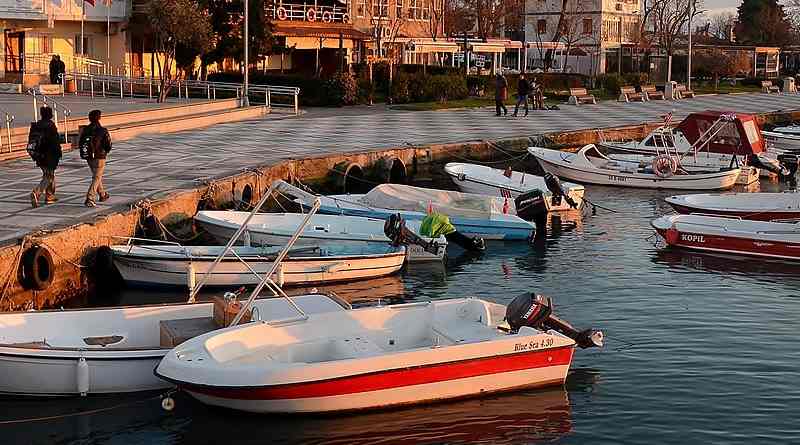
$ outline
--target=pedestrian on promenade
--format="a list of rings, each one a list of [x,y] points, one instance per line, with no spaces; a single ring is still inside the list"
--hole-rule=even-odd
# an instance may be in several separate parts
[[[59,56],[53,55],[49,64],[49,76],[50,84],[55,84],[59,83],[58,80],[58,76],[60,68],[59,61]]]
[[[517,100],[513,116],[517,116],[520,105],[524,103],[525,115],[526,117],[529,113],[528,102],[528,96],[530,93],[530,85],[526,79],[524,74],[520,74],[518,83]]]
[[[495,98],[496,106],[496,115],[501,117],[501,110],[503,111],[503,115],[507,115],[507,109],[504,103],[508,96],[508,85],[507,80],[503,74],[499,70],[496,74]]]
[[[62,156],[59,132],[53,120],[53,110],[48,107],[41,107],[39,111],[41,119],[31,125],[29,137],[29,150],[33,149],[36,153],[36,164],[42,171],[42,178],[38,186],[33,189],[30,195],[31,204],[35,208],[39,206],[39,198],[43,193],[47,204],[58,201],[55,195],[55,171]]]
[[[110,135],[107,129],[101,126],[100,122],[101,114],[101,110],[92,110],[89,114],[89,118],[90,124],[83,129],[79,138],[79,148],[81,157],[86,159],[92,173],[92,180],[86,195],[85,205],[88,207],[96,207],[94,199],[97,194],[100,201],[105,201],[109,199],[109,195],[106,191],[103,184],[102,179],[105,167],[107,155],[111,151],[112,145]]]
[[[58,54],[56,56],[58,63],[58,74],[56,79],[57,83],[62,83],[64,74],[65,76],[66,70],[65,64]]]

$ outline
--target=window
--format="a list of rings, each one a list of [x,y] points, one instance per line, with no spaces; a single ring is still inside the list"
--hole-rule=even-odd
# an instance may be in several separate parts
[[[388,17],[388,0],[373,0],[373,17]]]
[[[403,0],[396,0],[396,18],[402,18],[403,16]]]
[[[408,18],[411,19],[415,20],[421,17],[420,10],[420,1],[422,0],[409,0],[410,6],[409,15],[408,13]]]
[[[424,20],[429,20],[430,16],[430,4],[425,2],[427,1],[425,0],[420,0],[421,8],[421,15],[422,13],[421,19]]]
[[[76,34],[74,38],[75,45],[73,49],[75,55],[80,55],[83,49],[83,55],[86,56],[92,54],[92,48],[90,36],[84,34],[83,45],[81,45],[81,34]]]
[[[546,34],[547,30],[547,21],[544,19],[539,19],[537,22],[537,30],[538,34],[543,35],[541,34]]]
[[[364,17],[366,14],[366,0],[358,0],[356,7],[356,16],[359,17]]]
[[[593,26],[592,19],[590,18],[584,18],[582,21],[582,34],[585,35],[589,35],[593,34]]]

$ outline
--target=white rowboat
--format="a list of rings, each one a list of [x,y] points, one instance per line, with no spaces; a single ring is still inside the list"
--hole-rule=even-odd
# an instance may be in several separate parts
[[[670,196],[664,199],[677,211],[684,214],[699,213],[709,215],[734,216],[743,219],[768,221],[779,220],[800,219],[800,194],[796,192],[786,192],[784,193],[743,193],[721,194],[698,194]]]
[[[582,183],[642,188],[697,190],[711,190],[728,189],[734,186],[741,171],[739,168],[710,173],[688,174],[677,174],[666,177],[656,175],[653,171],[641,168],[638,162],[615,161],[602,154],[593,144],[588,144],[575,153],[530,146],[527,150],[539,161],[543,169],[561,178]]]
[[[398,272],[404,264],[406,255],[405,246],[393,247],[388,244],[357,247],[327,247],[293,251],[280,263],[272,280],[279,286],[321,284],[381,277]],[[114,263],[126,283],[153,286],[187,286],[192,289],[198,278],[204,276],[214,261],[223,251],[223,247],[207,246],[150,245],[120,245],[111,247],[114,257]],[[233,247],[231,252],[214,268],[205,284],[209,286],[226,286],[230,287],[259,284],[262,276],[268,272],[279,250],[260,247]]]
[[[511,172],[511,177],[506,176],[503,170],[481,165],[464,163],[447,163],[444,168],[445,172],[450,176],[453,182],[462,192],[498,197],[502,197],[505,190],[513,199],[522,194],[537,189],[542,191],[545,195],[545,201],[548,211],[562,211],[572,209],[566,201],[560,199],[554,200],[552,194],[548,189],[543,177],[514,171]],[[584,189],[582,185],[562,181],[561,187],[572,199],[580,207],[583,201]]]
[[[87,394],[132,392],[166,388],[172,385],[153,376],[154,368],[170,348],[161,346],[160,325],[162,321],[208,318],[209,330],[214,328],[212,320],[213,303],[151,305],[111,308],[14,312],[0,313],[0,393],[39,396],[65,396]],[[282,320],[296,315],[296,310],[283,298],[256,299],[254,306],[264,320]],[[340,302],[322,294],[291,297],[293,301],[307,313],[315,313],[346,310]]]

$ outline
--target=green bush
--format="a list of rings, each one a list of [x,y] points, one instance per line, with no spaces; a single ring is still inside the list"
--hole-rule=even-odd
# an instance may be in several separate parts
[[[439,102],[445,102],[449,100],[459,100],[468,97],[469,91],[465,77],[458,75],[436,75],[431,77],[429,84],[431,92],[431,96],[429,100],[435,100]]]
[[[358,102],[366,104],[371,103],[374,99],[375,92],[375,88],[374,83],[370,82],[368,78],[359,78],[358,83]]]
[[[335,74],[325,82],[327,95],[326,100],[327,104],[333,106],[352,105],[357,102],[358,88],[356,80],[349,71],[344,71]]]
[[[409,103],[411,100],[411,95],[409,89],[410,76],[405,73],[398,73],[394,78],[391,86],[390,97],[393,103]]]
[[[597,86],[605,89],[608,93],[615,94],[619,94],[621,86],[625,84],[625,80],[617,73],[608,73],[610,74],[599,75],[597,78]]]
[[[466,77],[466,84],[469,94],[476,95],[480,96],[481,91],[485,95],[489,93],[490,91],[489,85],[493,85],[494,76],[483,76],[471,75]]]
[[[647,73],[624,73],[623,77],[625,85],[636,86],[634,87],[639,87],[643,85],[647,85],[649,82],[649,77]]]

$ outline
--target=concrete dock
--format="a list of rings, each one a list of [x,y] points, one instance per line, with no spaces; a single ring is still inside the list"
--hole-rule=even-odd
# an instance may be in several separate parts
[[[382,106],[311,110],[299,117],[275,114],[257,120],[220,124],[205,129],[141,136],[115,144],[109,158],[104,181],[111,196],[110,200],[93,209],[82,206],[90,179],[89,169],[74,151],[66,153],[56,173],[58,203],[32,209],[29,200],[30,190],[40,179],[40,172],[28,158],[0,163],[0,246],[0,287],[3,291],[0,308],[21,307],[29,300],[34,308],[51,305],[84,287],[90,262],[86,252],[96,246],[109,244],[112,236],[131,236],[138,214],[131,206],[143,199],[149,198],[158,217],[165,221],[190,217],[196,209],[199,198],[208,192],[208,184],[216,184],[217,192],[234,198],[246,184],[253,188],[256,196],[265,190],[271,179],[293,176],[303,178],[323,176],[335,163],[346,159],[368,164],[387,153],[406,162],[458,147],[463,155],[486,141],[522,139],[538,135],[589,129],[629,126],[660,121],[663,114],[672,111],[676,122],[690,112],[710,109],[762,114],[800,110],[800,95],[741,94],[704,96],[676,102],[623,103],[611,102],[582,106],[561,105],[559,110],[532,111],[527,118],[495,117],[493,108],[415,112],[393,110]],[[49,290],[34,292],[25,290],[15,282],[14,272],[22,238],[29,245],[38,242],[58,251],[54,255],[56,280]]]

